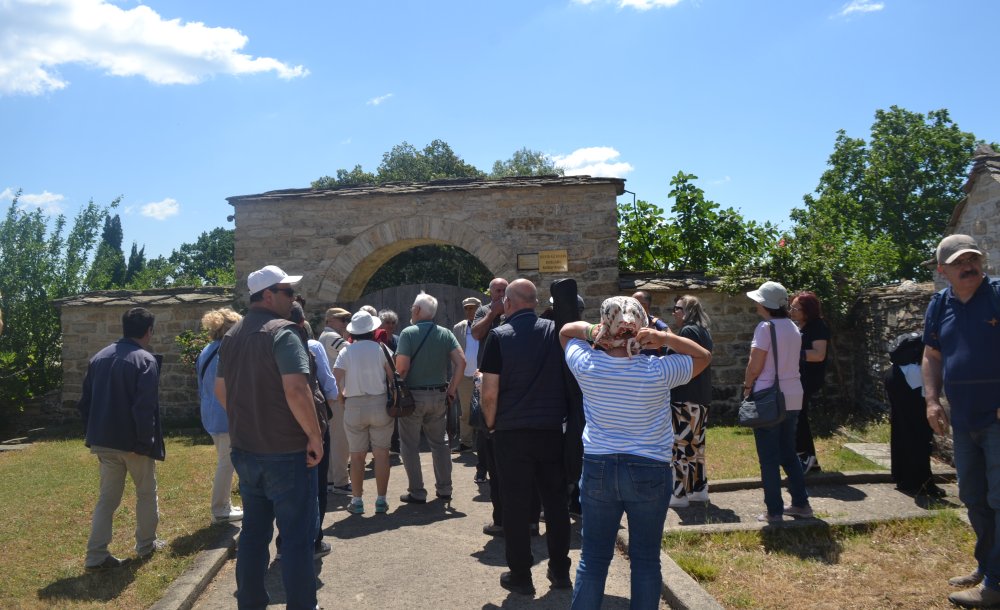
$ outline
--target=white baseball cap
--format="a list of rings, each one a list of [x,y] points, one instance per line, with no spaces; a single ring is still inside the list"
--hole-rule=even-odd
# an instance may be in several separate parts
[[[274,285],[283,283],[294,284],[300,282],[303,276],[292,276],[288,275],[281,269],[274,265],[269,265],[248,274],[247,283],[250,294],[254,294]]]

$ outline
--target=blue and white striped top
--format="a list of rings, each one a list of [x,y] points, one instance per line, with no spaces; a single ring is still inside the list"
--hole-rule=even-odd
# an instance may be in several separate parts
[[[670,388],[690,382],[693,369],[693,359],[689,356],[677,354],[659,357],[642,355],[625,358],[612,357],[602,351],[594,350],[583,340],[573,339],[566,346],[566,361],[582,390],[586,426],[583,433],[584,452],[590,454],[605,454],[624,453],[670,463],[672,455],[673,437],[670,397]]]

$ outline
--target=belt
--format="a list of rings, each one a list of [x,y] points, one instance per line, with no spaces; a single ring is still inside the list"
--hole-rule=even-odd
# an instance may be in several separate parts
[[[446,383],[445,385],[425,386],[409,386],[409,390],[430,391],[444,391],[448,387]]]

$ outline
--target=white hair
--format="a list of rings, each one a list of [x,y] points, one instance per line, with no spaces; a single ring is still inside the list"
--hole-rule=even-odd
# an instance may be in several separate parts
[[[436,314],[438,304],[438,300],[434,297],[422,291],[421,291],[414,300],[414,305],[419,307],[421,311],[427,314],[429,318],[433,318]]]

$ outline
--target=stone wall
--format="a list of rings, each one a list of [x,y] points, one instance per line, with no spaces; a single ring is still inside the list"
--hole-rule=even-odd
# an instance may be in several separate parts
[[[966,193],[965,199],[956,206],[948,226],[945,231],[945,235],[957,233],[971,235],[986,255],[984,270],[987,275],[996,278],[1000,269],[1000,155],[987,146],[981,145],[976,152],[968,181],[963,187]],[[940,288],[944,286],[944,279],[939,277],[936,285]]]
[[[163,356],[160,380],[160,399],[161,411],[165,419],[197,418],[199,406],[196,376],[192,369],[180,361],[180,349],[174,339],[185,330],[199,331],[201,316],[210,309],[231,305],[233,298],[231,288],[206,287],[137,291],[105,291],[88,293],[54,302],[60,309],[63,344],[62,353],[63,387],[59,407],[46,414],[49,421],[64,421],[78,418],[75,407],[80,395],[89,360],[95,353],[122,336],[121,316],[131,307],[142,306],[150,310],[156,318],[151,346],[152,351]]]

